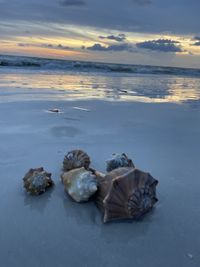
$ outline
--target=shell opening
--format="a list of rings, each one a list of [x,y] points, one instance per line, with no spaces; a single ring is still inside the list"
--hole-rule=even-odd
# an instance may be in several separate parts
[[[127,203],[127,208],[129,213],[131,217],[139,217],[148,211],[153,207],[154,201],[153,201],[151,193],[149,191],[142,189],[135,191],[130,197]]]

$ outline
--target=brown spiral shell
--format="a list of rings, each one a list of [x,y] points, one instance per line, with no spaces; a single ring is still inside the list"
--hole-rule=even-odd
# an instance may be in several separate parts
[[[84,167],[86,169],[88,169],[90,164],[90,158],[87,153],[82,150],[80,150],[76,149],[78,150],[73,150],[67,153],[64,158],[63,163],[63,171],[65,172],[69,171],[73,169]]]
[[[134,168],[135,167],[133,161],[130,159],[128,157],[125,153],[119,154],[117,153],[113,153],[111,158],[110,159],[106,161],[106,166],[107,164],[106,168],[107,172],[109,172],[115,169],[122,167],[130,167]]]
[[[148,173],[144,172],[137,169],[126,167],[113,170],[104,177],[99,178],[99,189],[97,193],[96,199],[96,203],[103,213],[103,220],[105,223],[112,220],[121,219],[137,219],[152,209],[155,203],[158,201],[156,195],[156,186],[159,182]]]
[[[38,167],[40,168],[31,169],[26,173],[23,179],[24,183],[24,187],[26,190],[28,192],[33,195],[38,195],[43,193],[50,187],[55,184],[51,178],[51,173],[46,172],[43,167]]]

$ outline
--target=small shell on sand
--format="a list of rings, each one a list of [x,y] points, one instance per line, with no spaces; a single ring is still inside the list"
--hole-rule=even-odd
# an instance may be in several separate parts
[[[52,113],[60,113],[61,111],[59,109],[55,108],[47,110]]]
[[[88,201],[88,200],[97,190],[97,181],[96,177],[91,171],[87,170],[83,167],[81,168],[76,169],[63,173],[61,176],[61,178],[65,188],[65,190],[71,197],[71,198],[77,202],[83,202]]]
[[[69,152],[65,155],[63,162],[63,169],[65,172],[74,169],[84,167],[86,169],[88,169],[90,164],[90,158],[87,153],[82,150],[77,149]]]
[[[112,158],[106,161],[107,166],[106,168],[107,172],[109,172],[117,168],[122,167],[133,167],[133,168],[135,167],[131,159],[129,159],[127,155],[125,153],[119,154],[117,154],[113,153]]]
[[[33,195],[38,195],[43,193],[50,187],[55,184],[51,178],[51,173],[46,172],[43,168],[44,167],[38,167],[40,168],[31,169],[26,173],[23,179],[24,183],[24,187],[26,190],[28,192]]]

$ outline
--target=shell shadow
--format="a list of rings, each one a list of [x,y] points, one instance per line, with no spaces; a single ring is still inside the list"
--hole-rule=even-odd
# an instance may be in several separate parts
[[[146,236],[148,232],[151,228],[152,222],[154,221],[153,216],[154,218],[154,212],[156,208],[153,208],[152,211],[147,214],[146,214],[139,219],[135,219],[117,220],[109,222],[105,224],[104,225],[102,221],[101,230],[101,235],[107,243],[124,243],[131,242]]]
[[[94,202],[91,200],[87,202],[79,203],[77,203],[74,201],[65,193],[65,197],[63,200],[63,205],[67,215],[67,217],[71,217],[72,218],[79,224],[91,225],[92,224],[98,224],[99,221],[101,221],[101,215],[96,206]]]
[[[42,194],[37,196],[33,196],[26,193],[24,197],[24,204],[25,206],[29,206],[32,210],[36,210],[41,213],[43,213],[45,209],[47,204],[51,197],[51,195],[54,189],[54,185],[53,187],[49,188],[46,192]]]

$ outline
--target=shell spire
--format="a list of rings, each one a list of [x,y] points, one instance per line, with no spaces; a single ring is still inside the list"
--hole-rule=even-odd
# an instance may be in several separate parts
[[[77,149],[69,152],[65,155],[63,162],[63,169],[65,172],[78,168],[85,167],[83,168],[88,169],[90,164],[90,158],[87,153],[82,150]]]
[[[81,168],[75,169],[68,172],[63,173],[61,176],[65,189],[65,190],[71,197],[74,201],[79,202],[83,202],[88,201],[88,200],[97,190],[97,180],[96,176],[93,172],[89,170],[85,170],[84,166]]]
[[[31,169],[26,173],[23,179],[24,183],[24,187],[26,190],[28,192],[33,195],[38,195],[43,193],[50,187],[55,184],[51,178],[51,173],[46,172],[43,167],[38,167],[40,168]]]
[[[129,159],[127,155],[124,153],[120,154],[116,153],[113,153],[111,158],[106,161],[106,166],[107,164],[106,168],[107,172],[109,172],[115,169],[122,167],[130,167],[134,168],[135,167],[131,159]]]

